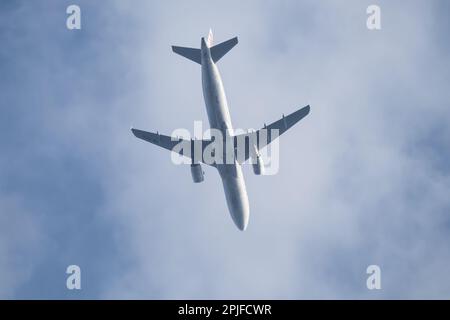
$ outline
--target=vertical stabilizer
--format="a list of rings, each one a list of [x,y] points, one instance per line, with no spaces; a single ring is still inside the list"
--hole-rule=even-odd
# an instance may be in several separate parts
[[[207,45],[210,49],[213,45],[213,33],[211,28],[210,28],[207,40]]]
[[[208,39],[202,38],[202,48],[205,44],[209,49],[210,47],[211,57],[215,64],[216,63],[238,43],[238,38],[236,37],[221,43],[214,45],[213,38],[213,34],[211,28],[207,38]],[[172,46],[172,51],[186,58],[199,64],[202,64],[201,59],[201,49],[191,48],[186,47]]]

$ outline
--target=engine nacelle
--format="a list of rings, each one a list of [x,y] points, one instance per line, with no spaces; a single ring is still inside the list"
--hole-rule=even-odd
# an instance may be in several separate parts
[[[200,164],[191,164],[191,170],[192,178],[194,183],[199,183],[204,181],[204,173]]]
[[[256,159],[256,163],[252,164],[253,170],[255,175],[259,175],[264,174],[264,166],[263,161],[260,155],[257,155]]]

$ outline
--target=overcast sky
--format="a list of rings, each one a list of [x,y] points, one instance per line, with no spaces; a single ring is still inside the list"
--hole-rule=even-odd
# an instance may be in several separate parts
[[[0,2],[0,264],[0,298],[154,298],[158,299],[239,298],[368,298],[450,298],[450,126],[450,82],[448,1],[118,1],[59,0],[47,1],[4,1]],[[198,47],[211,26],[217,43],[239,35],[239,44],[218,63],[223,78],[234,127],[257,128],[310,103],[312,113],[280,139],[280,172],[274,176],[254,176],[250,167],[243,168],[250,202],[250,222],[246,232],[240,232],[230,219],[218,173],[206,167],[205,183],[193,185],[188,166],[174,166],[168,152],[132,137],[130,126],[169,134],[178,127],[193,130],[194,120],[208,121],[202,96],[199,66],[170,52],[171,44]],[[66,290],[66,267],[72,264],[81,266],[82,290]],[[381,6],[381,30],[371,31],[366,28],[366,7],[372,3]],[[381,267],[382,290],[366,289],[366,267],[375,263]],[[82,30],[66,29],[66,7],[77,3],[81,8]]]

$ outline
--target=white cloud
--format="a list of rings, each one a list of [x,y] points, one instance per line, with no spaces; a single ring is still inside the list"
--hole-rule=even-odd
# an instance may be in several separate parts
[[[63,69],[74,81],[80,73],[89,77],[73,83],[77,99],[70,99],[62,109],[49,109],[41,118],[48,132],[62,135],[58,139],[96,168],[104,193],[104,203],[97,215],[113,223],[122,269],[113,277],[98,278],[102,298],[375,298],[444,297],[450,293],[450,285],[443,277],[450,264],[447,245],[449,239],[447,211],[450,205],[447,195],[450,187],[448,174],[429,162],[439,150],[430,149],[425,156],[419,153],[430,143],[423,139],[448,115],[445,82],[447,67],[434,42],[432,23],[437,8],[417,2],[410,4],[407,11],[401,4],[382,2],[382,31],[368,31],[365,27],[365,4],[359,1],[343,4],[310,1],[263,4],[258,2],[166,4],[157,6],[146,1],[130,4],[118,0],[113,6],[104,7],[98,18],[101,33],[97,42],[83,42],[82,53],[93,58],[92,65],[78,62]],[[278,175],[270,177],[254,177],[249,169],[244,169],[251,206],[250,228],[244,233],[237,231],[229,217],[218,173],[206,167],[206,181],[198,186],[191,183],[188,167],[173,166],[168,153],[134,138],[128,130],[129,126],[169,133],[177,127],[191,128],[194,120],[206,120],[198,66],[171,53],[170,44],[197,46],[211,26],[218,42],[238,34],[241,43],[219,64],[227,92],[234,126],[257,127],[306,104],[312,104],[312,113],[281,139],[281,169]],[[382,292],[369,292],[366,288],[366,266],[378,263],[382,269]],[[94,33],[85,22],[83,28],[92,38]],[[90,68],[97,71],[94,78]]]
[[[42,233],[39,218],[33,215],[31,211],[23,206],[23,200],[16,196],[11,196],[1,195],[0,198],[0,296],[3,299],[10,299],[14,297],[18,288],[31,279],[32,271],[39,263],[41,255],[45,247],[45,237]]]
[[[294,4],[246,7],[236,12],[234,6],[208,7],[205,12],[190,8],[170,6],[157,10],[150,43],[148,68],[159,89],[151,98],[150,112],[158,117],[169,115],[161,121],[152,121],[143,128],[181,126],[199,117],[201,101],[200,81],[196,66],[172,56],[168,48],[171,43],[195,46],[194,41],[210,23],[218,34],[239,35],[242,43],[220,64],[235,125],[259,125],[308,102],[312,105],[312,114],[282,139],[282,166],[280,174],[274,177],[246,176],[251,202],[251,225],[245,234],[236,233],[229,221],[218,177],[207,169],[207,182],[200,186],[190,185],[187,169],[171,167],[157,149],[137,142],[135,147],[127,146],[134,153],[133,173],[122,172],[122,176],[133,188],[125,193],[108,180],[112,195],[122,194],[110,206],[116,209],[121,203],[136,204],[136,210],[123,208],[124,219],[130,228],[126,245],[138,263],[130,272],[134,276],[118,280],[111,296],[179,298],[257,298],[438,297],[450,289],[449,284],[433,278],[430,273],[439,274],[450,262],[448,255],[429,254],[424,243],[444,252],[448,231],[434,232],[446,219],[441,212],[450,206],[447,199],[448,179],[428,166],[427,159],[416,159],[405,150],[423,131],[407,126],[407,121],[415,121],[424,107],[417,99],[426,99],[421,92],[429,83],[418,78],[417,63],[425,72],[431,65],[421,47],[434,48],[427,27],[413,22],[432,17],[431,7],[415,3],[407,16],[400,5],[382,4],[384,29],[378,35],[365,29],[365,6],[360,4],[317,4],[310,2],[305,6]],[[386,291],[374,294],[365,288],[365,268],[374,262],[383,266]],[[426,110],[435,117],[444,112],[437,103]],[[444,93],[440,91],[435,100],[444,99]],[[417,36],[405,39],[406,31]],[[302,14],[311,24],[301,23]]]

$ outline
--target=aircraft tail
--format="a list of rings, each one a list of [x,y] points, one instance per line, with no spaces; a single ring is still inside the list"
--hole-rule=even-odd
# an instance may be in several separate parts
[[[211,27],[208,34],[208,37],[206,43],[208,47],[209,48],[213,47],[213,37],[214,39],[213,34]]]
[[[182,56],[199,64],[201,64],[201,50],[199,49],[183,47],[173,46],[172,47],[173,52],[174,52]]]
[[[206,42],[206,44],[210,50],[212,60],[216,63],[218,61],[235,46],[238,42],[238,38],[236,37],[221,43],[213,46],[213,35],[211,29]],[[172,51],[186,58],[199,64],[201,64],[201,49],[191,48],[186,47],[172,46]]]
[[[210,48],[211,56],[213,60],[216,63],[218,61],[234,47],[238,42],[238,39],[239,38],[235,37],[231,39],[216,45]]]

